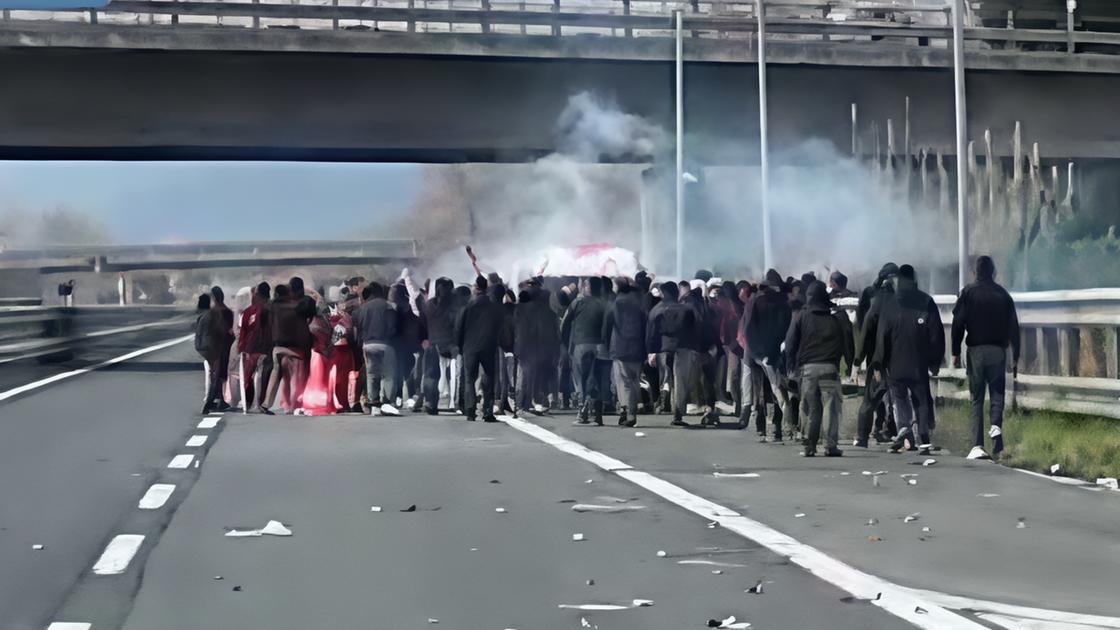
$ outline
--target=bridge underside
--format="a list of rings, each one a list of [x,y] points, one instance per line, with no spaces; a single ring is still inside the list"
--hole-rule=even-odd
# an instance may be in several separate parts
[[[5,98],[0,99],[0,159],[201,159],[426,162],[522,162],[554,151],[554,125],[569,96],[586,90],[614,100],[625,111],[645,116],[669,130],[673,127],[673,65],[662,49],[672,41],[629,42],[630,54],[579,59],[579,52],[623,44],[571,37],[561,38],[500,36],[502,41],[563,39],[567,57],[477,55],[487,37],[363,32],[397,45],[397,52],[308,52],[306,46],[268,50],[178,50],[145,48],[124,38],[144,29],[70,25],[37,27],[38,39],[9,24],[0,26],[0,76],[4,77]],[[911,146],[953,152],[953,82],[941,49],[899,60],[848,46],[851,66],[820,48],[774,46],[777,63],[770,72],[771,140],[778,149],[821,138],[847,152],[851,144],[851,103],[857,103],[865,149],[871,150],[870,122],[885,130],[887,118],[901,131],[906,97],[911,97]],[[1039,141],[1043,157],[1120,158],[1120,125],[1112,108],[1120,76],[1104,73],[1028,72],[1014,69],[1013,56],[976,57],[968,79],[971,137],[981,142],[985,129],[992,129],[996,153],[1008,154],[1015,121],[1021,121],[1025,141]],[[747,52],[696,46],[685,71],[685,103],[688,156],[706,164],[750,163],[757,159],[757,69]],[[452,37],[464,54],[407,54],[406,42]],[[189,37],[218,46],[220,29],[200,28],[182,36],[174,31],[149,37]],[[84,48],[74,33],[84,28],[117,47]],[[248,38],[301,36],[313,43],[329,35],[268,31],[244,34]]]

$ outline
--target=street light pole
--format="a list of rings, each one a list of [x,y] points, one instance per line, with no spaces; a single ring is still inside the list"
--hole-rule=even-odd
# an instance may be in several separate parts
[[[676,137],[675,193],[676,225],[676,263],[675,267],[678,280],[684,278],[683,256],[684,244],[684,181],[683,140],[684,124],[683,109],[684,105],[683,96],[683,44],[682,11],[678,9],[674,11],[675,29],[675,91]]]
[[[771,230],[771,221],[769,203],[769,168],[766,58],[765,19],[764,0],[756,0],[756,10],[758,26],[758,67],[759,89],[760,143],[761,201],[763,220],[763,262],[766,269],[773,268],[773,256]]]
[[[953,0],[953,53],[955,88],[956,146],[957,174],[957,185],[959,289],[967,285],[969,266],[969,231],[967,211],[967,195],[968,175],[965,161],[967,140],[967,115],[965,86],[963,37],[964,19],[964,0]]]

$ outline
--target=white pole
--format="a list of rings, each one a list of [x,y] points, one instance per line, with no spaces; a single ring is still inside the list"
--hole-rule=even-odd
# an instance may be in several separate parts
[[[674,10],[675,28],[675,84],[676,138],[675,192],[676,218],[676,274],[678,279],[684,279],[683,255],[684,243],[684,189],[683,174],[684,170],[683,155],[683,130],[684,126],[683,109],[683,43],[682,10]]]
[[[760,141],[761,201],[763,220],[763,262],[766,269],[773,268],[773,259],[770,210],[769,205],[769,174],[767,93],[765,24],[764,0],[756,0],[756,9],[758,25],[758,66],[759,88]]]
[[[968,283],[969,227],[967,221],[967,193],[968,175],[966,166],[967,124],[967,115],[965,85],[963,37],[964,17],[964,0],[954,0],[953,13],[953,50],[955,91],[957,183],[959,288],[963,288]]]

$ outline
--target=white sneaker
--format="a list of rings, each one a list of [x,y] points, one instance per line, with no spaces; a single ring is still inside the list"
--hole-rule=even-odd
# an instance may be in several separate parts
[[[541,414],[545,413],[548,409],[542,404],[539,403],[535,404],[533,408],[535,412]]]
[[[410,398],[405,400],[403,405],[406,410],[411,410],[415,409],[417,402],[415,398]]]
[[[686,415],[694,415],[700,413],[700,406],[696,404],[690,403],[686,405]]]
[[[1002,432],[1001,427],[997,425],[991,425],[989,432],[989,437],[993,439],[1001,436]]]
[[[991,458],[987,452],[980,446],[974,446],[971,450],[966,457],[966,459],[973,460],[987,460]]]
[[[398,409],[392,405],[387,403],[381,405],[379,410],[382,414],[390,416],[399,416],[400,414]]]
[[[372,407],[370,413],[371,417],[379,417],[383,415],[384,415],[382,411],[379,407]]]

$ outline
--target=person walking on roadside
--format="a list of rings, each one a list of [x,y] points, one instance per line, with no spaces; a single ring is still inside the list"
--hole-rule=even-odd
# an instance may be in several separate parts
[[[893,300],[885,302],[879,316],[875,353],[871,366],[875,369],[885,369],[899,432],[889,450],[899,452],[906,441],[910,442],[910,450],[918,450],[923,456],[931,453],[930,435],[933,425],[932,397],[930,393],[929,376],[938,374],[945,355],[944,331],[939,310],[932,297],[918,289],[914,267],[902,264],[895,280],[895,294]]]
[[[788,298],[783,292],[783,282],[779,273],[773,269],[767,271],[759,292],[753,295],[745,308],[742,323],[750,371],[761,370],[776,399],[773,417],[773,437],[768,440],[781,444],[783,440],[783,418],[788,415],[789,397],[783,385],[780,364],[782,359],[781,345],[789,328],[792,313]],[[744,410],[751,409],[753,414],[757,412],[754,399],[747,400],[747,392],[753,392],[753,388],[744,392]],[[761,441],[766,442],[765,427],[760,425]],[[796,429],[788,426],[786,432],[792,435]]]
[[[233,312],[224,304],[224,293],[220,287],[214,285],[210,292],[211,301],[208,318],[206,324],[207,345],[204,356],[210,367],[208,393],[201,413],[206,414],[213,410],[223,412],[232,408],[223,398],[224,385],[229,375],[229,356],[234,337],[233,331],[234,321]]]
[[[483,418],[484,422],[497,422],[494,412],[497,352],[501,344],[501,336],[504,330],[505,313],[501,305],[493,302],[487,292],[489,284],[484,276],[479,275],[475,280],[474,295],[459,314],[455,329],[456,344],[461,348],[462,363],[461,400],[467,421],[476,421],[478,411],[478,398],[477,387],[481,378]]]
[[[856,328],[858,332],[855,365],[871,360],[875,355],[880,313],[885,304],[894,300],[894,281],[899,269],[895,263],[889,262],[882,266],[873,285],[866,287],[860,296],[856,312]],[[889,404],[889,393],[885,375],[879,370],[867,369],[865,376],[864,396],[857,413],[857,437],[852,445],[862,448],[867,448],[874,423],[874,436],[877,443],[881,444],[889,442],[887,435],[883,432]]]
[[[301,405],[300,397],[305,386],[302,377],[306,372],[310,342],[309,320],[314,314],[314,304],[310,303],[310,312],[307,312],[308,302],[294,296],[287,285],[282,284],[275,287],[273,299],[269,306],[269,314],[272,348],[272,368],[264,398],[260,406],[260,412],[272,416],[271,408],[279,391],[281,395],[281,406],[288,411],[292,411]]]
[[[618,287],[617,296],[604,316],[602,337],[609,350],[609,355],[612,361],[612,375],[619,402],[619,426],[636,427],[641,392],[639,382],[643,361],[646,357],[645,340],[647,317],[638,294],[627,278],[620,278],[617,282]]]
[[[398,312],[387,300],[384,287],[377,283],[371,283],[363,289],[363,303],[356,313],[354,321],[356,337],[361,341],[367,372],[367,405],[372,415],[399,415],[398,409],[393,405],[396,389],[398,366],[395,343],[398,331]]]
[[[666,282],[661,285],[662,300],[649,314],[646,332],[646,349],[651,366],[660,356],[672,365],[672,387],[670,403],[673,418],[670,424],[674,426],[690,426],[682,419],[686,413],[690,387],[699,362],[699,348],[701,344],[702,324],[695,309],[679,301],[679,286],[672,282]]]
[[[839,366],[841,358],[851,365],[854,353],[851,325],[845,312],[835,310],[829,299],[827,287],[820,281],[812,281],[805,290],[806,306],[795,314],[785,340],[785,351],[789,370],[800,375],[801,394],[807,408],[808,428],[804,444],[804,455],[808,457],[816,455],[820,435],[823,413],[828,413],[828,425],[825,455],[832,457],[843,455],[838,447],[842,400]]]
[[[606,310],[606,304],[603,298],[603,283],[601,278],[594,276],[586,279],[585,292],[572,303],[561,323],[561,340],[570,349],[573,375],[576,391],[581,401],[577,424],[588,424],[592,421],[602,427],[603,399],[609,392],[609,365],[603,346],[603,322]]]
[[[239,369],[241,374],[245,392],[243,407],[246,412],[257,407],[263,399],[267,376],[263,359],[271,352],[269,313],[268,305],[271,295],[271,286],[266,282],[261,282],[254,289],[250,306],[242,312],[239,324],[238,346],[240,357]]]
[[[548,296],[536,280],[530,280],[521,291],[514,312],[514,354],[517,365],[516,402],[514,415],[519,417],[528,412],[538,415],[547,412],[550,376],[555,370],[559,354],[559,321],[548,301]]]
[[[454,360],[459,351],[455,343],[455,325],[457,312],[453,281],[445,276],[435,279],[434,288],[434,295],[423,305],[428,334],[428,341],[424,350],[422,391],[423,395],[422,410],[429,415],[436,415],[439,409],[440,389],[440,380],[457,383],[457,370]],[[454,407],[456,399],[454,384],[448,397],[450,406]]]
[[[1019,324],[1014,300],[1004,288],[995,282],[996,268],[991,257],[984,255],[977,259],[975,269],[975,281],[962,289],[953,310],[951,345],[953,367],[961,368],[961,342],[967,344],[966,365],[971,403],[971,431],[974,445],[968,455],[967,459],[990,459],[984,448],[984,401],[986,388],[990,397],[990,429],[988,433],[992,441],[992,454],[997,455],[1003,450],[1002,426],[1007,366],[1007,347],[1011,348],[1013,372],[1016,377],[1020,351],[1020,339]]]
[[[388,300],[396,311],[397,331],[392,340],[396,358],[395,379],[395,389],[392,400],[388,401],[391,406],[399,398],[407,409],[414,409],[418,388],[411,376],[416,364],[418,355],[427,336],[425,322],[412,308],[408,290],[404,283],[399,282],[389,287]]]

